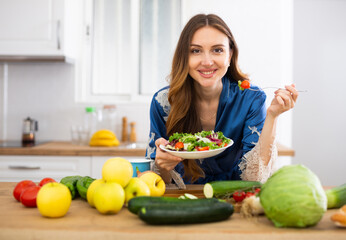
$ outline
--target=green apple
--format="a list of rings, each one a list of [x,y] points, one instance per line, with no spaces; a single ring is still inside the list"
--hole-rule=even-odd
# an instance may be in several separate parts
[[[135,197],[140,196],[150,196],[150,190],[147,184],[142,180],[137,177],[135,177],[131,179],[128,184],[125,188],[125,203],[127,204],[129,200]]]
[[[41,187],[37,195],[37,199],[36,200],[38,209],[42,216],[54,218],[59,217],[63,217],[68,211],[71,204],[72,199],[70,191],[65,185],[57,182],[50,182]]]
[[[114,182],[118,183],[123,187],[125,187],[133,176],[133,168],[131,163],[127,160],[123,158],[117,157],[115,158],[111,158],[107,160],[104,164],[102,168],[102,178],[107,182]]]
[[[165,183],[161,177],[161,176],[152,171],[148,171],[139,177],[139,179],[143,180],[148,186],[150,190],[150,195],[153,196],[163,196],[165,192]]]
[[[125,194],[124,190],[121,185],[115,182],[104,182],[106,183],[102,183],[98,186],[96,188],[94,192],[93,201],[96,208],[100,213],[105,214],[114,214],[120,211],[122,208],[124,204],[125,200]]]

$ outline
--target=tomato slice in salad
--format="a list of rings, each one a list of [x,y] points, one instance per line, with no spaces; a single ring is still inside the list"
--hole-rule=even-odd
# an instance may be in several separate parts
[[[178,150],[180,150],[184,149],[184,143],[182,142],[178,142],[175,144],[175,148]]]
[[[205,151],[209,150],[209,146],[201,147],[197,147],[199,146],[196,147],[197,151]]]

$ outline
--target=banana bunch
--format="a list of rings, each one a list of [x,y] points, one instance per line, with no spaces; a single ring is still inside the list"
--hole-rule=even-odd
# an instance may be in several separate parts
[[[115,134],[111,131],[106,129],[102,129],[94,133],[90,140],[89,145],[92,146],[107,146],[111,147],[112,146],[118,146],[120,143]]]

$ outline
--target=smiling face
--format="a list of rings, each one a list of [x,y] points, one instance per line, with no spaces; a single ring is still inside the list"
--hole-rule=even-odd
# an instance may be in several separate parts
[[[225,34],[218,30],[212,27],[207,26],[201,28],[194,33],[190,46],[189,61],[189,73],[192,78],[203,88],[211,88],[219,86],[222,78],[226,73],[231,60],[232,54],[230,47],[229,40]]]

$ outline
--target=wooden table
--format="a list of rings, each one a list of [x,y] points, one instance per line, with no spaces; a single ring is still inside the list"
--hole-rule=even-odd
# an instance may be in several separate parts
[[[283,228],[275,228],[271,222],[264,216],[251,219],[242,218],[239,213],[234,213],[228,220],[220,222],[200,224],[165,226],[154,226],[148,225],[124,208],[117,215],[103,215],[97,212],[96,208],[91,208],[86,201],[79,199],[73,200],[71,206],[67,215],[61,218],[51,219],[42,217],[36,208],[26,208],[14,199],[12,193],[15,183],[10,183],[0,182],[0,239],[4,239],[8,240],[13,239],[47,239],[51,240],[60,239],[100,239],[139,240],[143,239],[158,240],[171,240],[175,239],[188,240],[192,239],[207,240],[229,239],[233,240],[240,239],[262,240],[279,239],[299,240],[300,239],[316,239],[331,240],[346,239],[346,229],[338,228],[330,221],[330,216],[337,210],[328,210],[321,221],[317,225],[313,227],[303,229]],[[189,185],[187,191],[177,190],[167,190],[166,194],[172,196],[178,196],[185,192],[187,192],[198,195],[202,193],[202,186]]]

